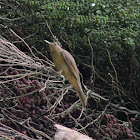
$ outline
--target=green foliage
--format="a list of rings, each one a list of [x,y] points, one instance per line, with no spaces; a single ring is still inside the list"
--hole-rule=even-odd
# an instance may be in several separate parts
[[[85,64],[91,66],[91,52],[88,40],[89,38],[93,49],[93,56],[94,64],[97,74],[106,80],[108,76],[107,73],[111,73],[115,77],[114,71],[109,61],[108,54],[106,50],[107,48],[111,55],[111,60],[118,74],[118,80],[123,84],[124,88],[129,87],[129,89],[133,89],[133,83],[138,84],[139,80],[139,76],[140,46],[139,48],[140,40],[140,30],[139,26],[140,20],[140,4],[138,0],[124,0],[126,1],[118,0],[65,0],[31,0],[27,1],[23,0],[17,0],[14,2],[9,1],[10,11],[8,5],[6,8],[3,4],[1,8],[2,18],[6,17],[8,20],[0,19],[4,25],[13,28],[20,27],[23,33],[25,38],[28,37],[28,41],[34,46],[40,50],[44,52],[45,48],[43,41],[45,39],[51,40],[52,38],[46,26],[46,21],[48,21],[53,33],[57,37],[66,50],[68,44],[74,55],[77,61],[82,67],[79,67],[80,71],[83,73],[85,78],[89,78],[91,74],[88,67],[84,66]],[[100,84],[104,86],[103,80],[99,80]],[[101,78],[96,77],[97,81]],[[63,41],[64,39],[67,43],[67,44]],[[112,81],[106,81],[110,83]]]

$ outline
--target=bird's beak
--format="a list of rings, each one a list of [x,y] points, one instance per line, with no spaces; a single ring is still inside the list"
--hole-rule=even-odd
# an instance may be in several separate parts
[[[46,40],[43,40],[50,45],[52,43]]]

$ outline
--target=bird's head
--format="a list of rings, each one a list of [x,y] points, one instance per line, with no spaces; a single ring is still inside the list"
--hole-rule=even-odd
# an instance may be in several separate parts
[[[49,44],[51,50],[54,50],[61,49],[60,45],[56,42],[50,42],[46,40],[44,41]]]

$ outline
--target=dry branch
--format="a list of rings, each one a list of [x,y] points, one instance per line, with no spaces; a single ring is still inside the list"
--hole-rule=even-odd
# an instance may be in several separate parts
[[[56,132],[54,140],[94,140],[92,139],[86,135],[84,135],[76,131],[71,129],[58,124],[55,124],[56,129],[57,127],[57,132]]]
[[[49,67],[45,65],[44,65],[37,61],[33,58],[27,55],[23,52],[19,50],[16,46],[5,39],[1,36],[0,37],[0,61],[2,62],[6,62],[7,66],[9,65],[10,66],[17,66],[15,65],[20,66],[27,67],[33,69],[42,70],[47,72],[52,68],[50,67]],[[1,66],[4,64],[0,64]]]

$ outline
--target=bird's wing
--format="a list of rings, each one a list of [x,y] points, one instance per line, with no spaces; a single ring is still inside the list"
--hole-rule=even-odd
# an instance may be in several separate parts
[[[68,67],[72,73],[75,78],[79,81],[80,81],[79,72],[78,68],[77,67],[76,63],[73,57],[68,51],[64,50],[62,50],[62,55]]]

